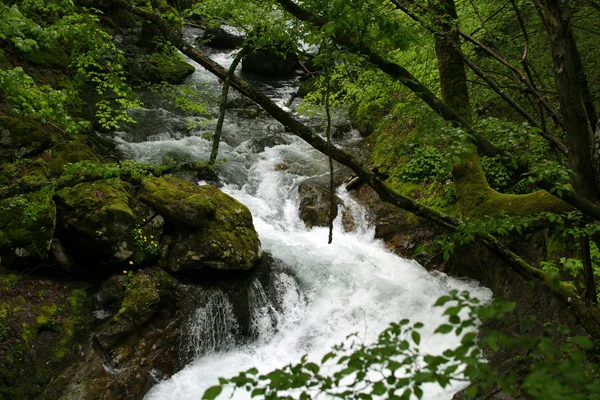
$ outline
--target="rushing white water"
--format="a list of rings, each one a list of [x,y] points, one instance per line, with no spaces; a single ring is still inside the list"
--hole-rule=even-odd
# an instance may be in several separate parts
[[[468,290],[477,297],[486,300],[490,298],[490,292],[474,283],[461,281],[441,275],[431,275],[415,262],[403,259],[386,250],[382,242],[373,239],[374,232],[364,211],[342,191],[338,193],[354,213],[357,229],[349,234],[343,231],[339,216],[335,223],[334,242],[327,245],[327,228],[307,229],[298,217],[298,184],[307,177],[325,173],[327,166],[325,158],[297,138],[285,133],[281,126],[269,119],[247,120],[236,119],[232,111],[225,124],[220,153],[229,160],[218,168],[225,185],[222,189],[250,208],[264,249],[283,263],[296,278],[286,273],[278,274],[275,285],[281,305],[278,309],[272,308],[259,282],[254,282],[250,299],[253,312],[252,328],[257,335],[257,341],[231,347],[232,341],[220,337],[230,335],[231,311],[226,299],[217,293],[211,303],[198,310],[195,321],[190,330],[191,342],[198,352],[198,357],[173,377],[156,385],[145,397],[150,400],[178,399],[200,400],[205,389],[218,383],[218,377],[230,377],[243,370],[255,367],[264,372],[298,361],[305,354],[309,354],[309,359],[318,360],[336,344],[343,342],[349,334],[357,332],[365,342],[371,342],[391,322],[406,318],[424,323],[421,348],[428,353],[441,353],[444,349],[457,344],[459,340],[452,335],[434,335],[433,330],[442,323],[441,310],[431,308],[437,298],[452,289]],[[132,133],[122,133],[119,146],[126,156],[143,161],[158,161],[170,156],[191,160],[206,159],[210,151],[211,142],[200,137],[181,133],[165,125],[164,131],[145,135],[146,141],[134,139]],[[432,384],[426,388],[425,399],[449,399],[458,387],[442,389]],[[287,82],[272,90],[271,95],[281,104],[287,96],[292,83]],[[217,83],[196,64],[197,70],[190,80]],[[226,65],[231,61],[227,55],[217,54],[214,58]],[[223,331],[206,332],[206,328],[223,323]],[[239,391],[234,398],[248,398],[248,393]],[[157,112],[142,109],[141,114]],[[168,113],[168,118],[178,118]]]

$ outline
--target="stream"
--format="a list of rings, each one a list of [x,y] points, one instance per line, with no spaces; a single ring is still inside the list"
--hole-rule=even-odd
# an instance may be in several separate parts
[[[262,373],[298,361],[305,354],[317,362],[336,344],[346,341],[349,334],[355,333],[367,343],[375,341],[378,335],[389,323],[406,318],[423,323],[421,349],[430,354],[440,353],[460,342],[454,335],[433,335],[434,329],[442,323],[441,311],[431,307],[437,298],[453,289],[467,290],[484,301],[491,299],[490,291],[473,282],[465,282],[440,274],[432,275],[415,262],[401,258],[389,252],[381,241],[374,239],[374,228],[368,214],[341,188],[337,193],[353,213],[356,229],[348,233],[342,228],[341,215],[334,223],[333,244],[327,245],[328,230],[324,228],[307,229],[298,216],[298,184],[307,178],[328,173],[328,159],[298,138],[286,132],[278,122],[263,114],[253,119],[240,118],[235,109],[227,112],[219,155],[228,160],[218,165],[218,174],[224,191],[250,208],[264,250],[285,266],[287,272],[279,274],[275,283],[280,304],[275,308],[258,281],[252,296],[252,326],[257,340],[240,344],[231,333],[236,323],[227,298],[217,292],[199,309],[189,325],[190,342],[196,355],[192,362],[174,376],[155,385],[144,399],[200,400],[205,389],[218,383],[218,377],[229,377],[254,366]],[[159,162],[168,159],[195,161],[208,159],[212,142],[202,136],[213,131],[215,123],[199,116],[192,120],[197,125],[190,129],[186,116],[150,95],[145,108],[133,112],[139,123],[115,134],[113,138],[126,158],[147,162]],[[295,80],[249,79],[280,105],[285,105],[296,88]],[[202,83],[217,99],[221,90],[217,79],[193,61],[187,60],[197,68],[186,83]],[[425,389],[425,399],[449,399],[461,386],[443,388],[429,384]],[[232,63],[232,54],[212,52],[210,57],[226,68]],[[335,141],[338,146],[352,146],[361,139],[356,132]],[[233,398],[250,398],[244,390],[235,393]],[[190,29],[185,34],[192,38],[197,33]],[[228,398],[230,393],[223,393],[221,398]],[[231,100],[237,96],[232,89]],[[297,106],[297,100],[289,108]]]

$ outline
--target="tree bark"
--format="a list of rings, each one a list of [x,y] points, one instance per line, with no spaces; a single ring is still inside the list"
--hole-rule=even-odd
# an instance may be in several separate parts
[[[596,114],[590,99],[589,91],[583,70],[580,55],[574,39],[571,22],[571,12],[568,0],[543,0],[550,38],[554,68],[555,79],[561,111],[564,117],[569,155],[569,164],[574,173],[572,177],[572,184],[575,191],[588,200],[595,203],[599,201],[598,184],[598,166],[593,164],[592,153],[592,146],[593,126],[596,122]]]

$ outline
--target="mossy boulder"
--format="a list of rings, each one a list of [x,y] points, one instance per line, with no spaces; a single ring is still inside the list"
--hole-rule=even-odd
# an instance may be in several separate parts
[[[74,361],[78,356],[77,346],[85,342],[90,321],[87,298],[85,288],[81,283],[69,282],[56,282],[46,278],[25,278],[21,276],[8,274],[0,268],[0,399],[28,399],[37,398],[46,384],[52,380],[58,372]]]
[[[34,123],[25,122],[19,119],[10,117],[0,117],[0,163],[11,162],[17,159],[39,153],[53,145],[54,142],[51,134],[39,125]]]
[[[193,66],[181,60],[175,60],[171,57],[156,53],[151,55],[141,55],[128,61],[128,70],[130,75],[130,79],[134,82],[147,82],[154,83],[167,82],[173,84],[180,84],[187,76],[192,74],[196,70]]]
[[[88,142],[88,137],[84,134],[76,134],[70,136],[68,139],[56,145],[42,154],[42,158],[46,161],[49,175],[53,177],[57,177],[61,175],[66,164],[79,162],[86,160],[99,162],[97,154]]]
[[[0,202],[0,254],[2,265],[13,268],[20,268],[38,264],[42,260],[46,258],[49,252],[55,228],[56,216],[56,206],[51,197],[42,193],[37,193],[24,196],[11,197]]]
[[[104,300],[95,306],[112,314],[92,334],[96,347],[87,349],[83,360],[72,365],[60,373],[45,390],[40,399],[140,399],[157,380],[169,377],[182,367],[180,350],[183,333],[179,301],[181,287],[175,279],[159,268],[154,267],[147,269],[113,276],[105,282],[93,298]]]
[[[66,249],[82,266],[86,266],[90,273],[106,274],[132,264],[139,265],[153,260],[158,252],[158,242],[162,233],[163,219],[151,209],[131,196],[134,190],[131,185],[118,179],[111,179],[82,184],[60,190],[58,194],[60,221],[60,239]]]
[[[113,276],[109,281],[113,285],[104,285],[104,290],[110,290],[111,286],[117,285],[121,287],[122,297],[120,307],[110,320],[101,327],[96,335],[98,342],[103,349],[108,350],[114,346],[121,338],[144,325],[157,312],[159,304],[176,299],[177,281],[165,271],[158,268],[152,268],[134,273],[128,270],[122,275]]]
[[[216,28],[212,28],[206,29],[201,39],[201,43],[212,48],[229,50],[234,49],[242,45],[244,41],[244,37],[233,33],[228,31],[221,27]]]
[[[148,204],[164,216],[171,238],[162,242],[162,262],[171,272],[180,272],[208,267],[219,269],[238,269],[245,270],[251,268],[260,257],[262,252],[258,235],[254,229],[250,211],[241,203],[210,185],[200,186],[169,177],[147,179],[143,182],[138,195],[140,199]]]
[[[280,46],[261,49],[254,51],[242,59],[242,71],[247,72],[270,76],[286,76],[293,75],[298,67],[299,63],[299,59],[296,53],[289,49]]]

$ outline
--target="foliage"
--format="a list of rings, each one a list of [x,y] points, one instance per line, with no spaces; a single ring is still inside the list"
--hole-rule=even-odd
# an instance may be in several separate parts
[[[144,232],[144,225],[138,224],[132,231],[132,235],[137,249],[142,251],[149,256],[157,256],[159,252],[159,244],[157,239],[155,239],[153,235]],[[143,223],[146,222],[144,218]]]
[[[440,182],[446,182],[450,177],[450,167],[444,153],[432,146],[420,146],[415,149],[409,162],[402,166],[400,174],[401,178],[406,181],[421,182],[435,181]]]
[[[71,0],[46,2],[30,1],[10,6],[3,5],[0,14],[0,40],[9,40],[20,52],[32,54],[33,58],[43,51],[71,52],[68,58],[70,64],[62,66],[75,69],[75,82],[81,87],[86,84],[93,85],[97,93],[105,98],[97,104],[97,115],[100,125],[107,129],[115,129],[120,122],[133,122],[127,110],[142,105],[126,82],[123,66],[124,58],[122,52],[118,50],[110,34],[99,28],[98,24],[100,11],[95,9],[78,9]],[[59,90],[54,90],[46,86],[37,87],[32,78],[23,72],[23,68],[18,67],[0,72],[0,89],[5,92],[15,108],[16,114],[44,122],[52,122],[65,127],[67,131],[77,131],[81,124],[75,123],[65,111],[65,103],[74,94]],[[90,124],[82,123],[84,127]]]

